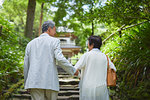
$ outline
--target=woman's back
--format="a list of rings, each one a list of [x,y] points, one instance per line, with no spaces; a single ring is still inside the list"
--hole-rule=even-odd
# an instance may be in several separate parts
[[[87,53],[85,60],[86,64],[85,65],[83,79],[83,83],[84,87],[86,85],[87,87],[91,86],[89,87],[95,87],[106,84],[107,68],[107,60],[106,55],[99,50],[98,49],[95,49],[91,50],[91,51]]]
[[[92,50],[84,54],[80,59],[75,66],[77,68],[81,69],[81,73],[80,90],[80,100],[109,100],[108,92],[107,87],[106,81],[107,71],[107,59],[105,54],[103,53],[98,49],[92,49]]]

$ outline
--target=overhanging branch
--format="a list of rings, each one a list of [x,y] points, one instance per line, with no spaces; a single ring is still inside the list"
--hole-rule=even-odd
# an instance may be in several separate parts
[[[117,31],[109,35],[106,39],[101,42],[104,43],[116,33],[120,31],[125,30],[132,27],[145,23],[149,21],[148,19],[147,21],[146,21],[139,23],[131,25],[127,27],[125,27],[125,24],[120,27]],[[126,28],[123,28],[124,27]]]
[[[102,41],[103,43],[115,34],[116,32],[113,33],[106,38],[106,39]],[[117,31],[118,32],[122,30],[123,27],[125,27],[125,24],[121,26]]]
[[[132,25],[129,26],[125,28],[122,28],[122,30],[123,30],[136,26],[144,23],[149,21],[150,20],[139,23]]]

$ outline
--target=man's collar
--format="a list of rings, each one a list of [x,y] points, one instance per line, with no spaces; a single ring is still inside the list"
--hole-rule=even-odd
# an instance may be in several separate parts
[[[49,36],[49,34],[47,33],[43,33],[39,36],[41,37],[42,36]]]

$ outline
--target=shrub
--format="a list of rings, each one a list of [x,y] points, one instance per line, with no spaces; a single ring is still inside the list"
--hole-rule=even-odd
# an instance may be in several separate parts
[[[1,91],[9,88],[11,84],[15,83],[22,78],[23,67],[23,59],[25,46],[28,41],[28,39],[27,39],[20,34],[14,31],[14,28],[12,23],[8,21],[1,17],[0,18],[0,26],[2,26],[2,32],[0,34],[0,94],[3,92]]]
[[[118,83],[116,88],[114,88],[116,92],[115,95],[119,97],[122,100],[146,100],[150,97],[149,92],[150,94],[150,89],[147,87],[150,87],[150,84],[148,84],[150,81],[150,38],[149,40],[150,34],[150,27],[149,29],[150,23],[145,23],[145,24],[138,26],[129,30],[124,31],[121,38],[118,36],[116,36],[105,44],[102,49],[103,52],[108,53],[111,58],[115,64],[117,68],[117,73],[118,79],[117,83]]]

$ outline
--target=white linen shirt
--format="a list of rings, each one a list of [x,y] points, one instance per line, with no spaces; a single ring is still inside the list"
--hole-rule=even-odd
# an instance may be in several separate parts
[[[56,60],[57,60],[60,66],[66,71],[70,74],[73,75],[76,71],[75,69],[63,55],[60,46],[60,40],[56,38],[50,36],[46,33],[43,33],[38,37],[34,39],[28,43],[25,51],[24,64],[24,75],[25,85],[25,89],[33,88],[48,89],[59,91],[59,84],[58,73],[56,64]]]
[[[107,59],[106,55],[99,50],[94,48],[90,51],[84,54],[79,60],[76,64],[75,67],[77,69],[81,69],[81,73],[80,90],[80,99],[83,100],[109,100],[109,96],[108,94],[106,78],[107,76]],[[116,69],[113,63],[112,63],[109,58],[109,66],[115,70],[116,72]]]

